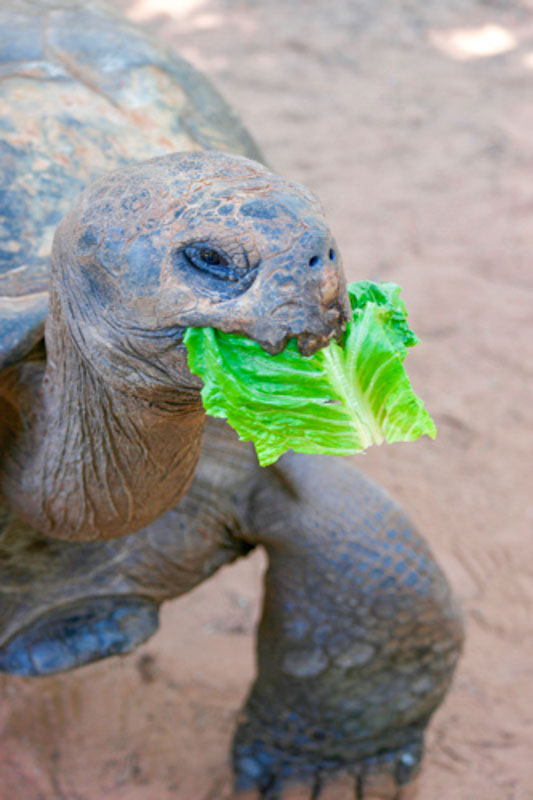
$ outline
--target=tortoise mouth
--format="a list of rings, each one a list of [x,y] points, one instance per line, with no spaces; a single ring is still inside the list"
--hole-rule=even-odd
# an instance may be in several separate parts
[[[260,345],[263,350],[271,355],[277,355],[284,350],[289,340],[294,339],[300,354],[307,357],[328,346],[332,340],[341,341],[345,332],[348,319],[346,304],[342,297],[324,307],[317,305],[306,309],[301,302],[289,300],[277,305],[273,312],[268,310],[254,316],[250,313],[239,319],[225,319],[221,318],[209,320],[206,314],[201,315],[188,326],[177,329],[181,341],[187,327],[209,327],[222,333],[244,336]],[[277,313],[281,308],[285,312],[283,320],[276,319]]]
[[[344,307],[339,304],[335,303],[330,305],[321,318],[318,331],[308,330],[303,331],[296,336],[298,349],[302,356],[310,356],[322,349],[328,346],[333,339],[340,343],[346,329],[347,321],[347,316]]]
[[[311,356],[328,345],[332,339],[339,341],[342,337],[345,327],[345,323],[341,331],[333,330],[328,335],[306,334],[308,333],[301,334],[297,337],[298,349],[302,356]]]
[[[275,342],[262,340],[258,338],[251,337],[267,352],[272,355],[276,355],[282,352],[290,339],[295,339],[297,343],[297,347],[300,354],[305,357],[311,356],[320,350],[328,346],[333,339],[340,342],[346,329],[346,321],[341,320],[327,333],[316,333],[307,331],[297,334],[288,333]]]

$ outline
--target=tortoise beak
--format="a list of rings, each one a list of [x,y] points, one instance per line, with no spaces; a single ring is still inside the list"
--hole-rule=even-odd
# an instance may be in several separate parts
[[[327,346],[332,339],[340,342],[344,333],[348,319],[347,309],[339,304],[338,306],[329,309],[324,313],[325,323],[331,326],[328,333],[314,333],[306,332],[300,333],[297,337],[297,344],[299,352],[304,356],[308,356],[312,355],[319,350]]]
[[[337,297],[325,307],[321,302],[310,302],[304,309],[300,303],[294,302],[284,304],[285,315],[282,324],[272,325],[277,313],[264,315],[259,325],[254,326],[254,330],[247,331],[262,347],[266,351],[275,355],[284,349],[289,338],[295,338],[299,352],[304,356],[309,356],[328,345],[333,338],[338,342],[342,339],[351,311],[343,279],[338,288]]]

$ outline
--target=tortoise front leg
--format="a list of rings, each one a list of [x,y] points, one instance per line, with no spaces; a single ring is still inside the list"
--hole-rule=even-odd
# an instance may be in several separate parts
[[[264,544],[269,556],[264,608],[258,636],[258,675],[248,699],[233,743],[236,790],[248,798],[289,799],[397,798],[416,772],[421,758],[424,728],[448,688],[462,643],[461,621],[444,576],[429,551],[401,510],[378,488],[340,459],[286,454],[275,467],[264,470],[249,499],[248,525],[253,532],[252,542]]]
[[[221,566],[249,551],[250,547],[242,540],[234,539],[228,531],[240,529],[226,495],[199,475],[181,504],[138,533],[108,542],[66,542],[44,536],[21,522],[7,510],[0,514],[0,671],[23,676],[45,675],[72,669],[110,656],[129,652],[155,633],[158,627],[158,611],[162,601],[182,595],[211,575]]]

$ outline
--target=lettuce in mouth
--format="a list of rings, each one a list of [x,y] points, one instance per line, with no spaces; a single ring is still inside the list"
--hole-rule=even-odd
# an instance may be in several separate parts
[[[434,439],[436,432],[434,422],[413,390],[403,364],[408,349],[419,341],[407,323],[407,313],[397,284],[363,281],[347,285],[353,316],[339,344],[332,340],[327,347],[308,357],[300,356],[295,339],[289,340],[285,349],[277,355],[267,354],[258,343],[242,335],[225,333],[212,328],[188,328],[184,336],[190,370],[203,380],[202,401],[207,413],[212,416],[225,418],[244,441],[253,441],[260,465],[265,466],[273,462],[288,449],[305,453],[324,453],[344,456],[363,451],[373,444],[414,440],[425,434]]]

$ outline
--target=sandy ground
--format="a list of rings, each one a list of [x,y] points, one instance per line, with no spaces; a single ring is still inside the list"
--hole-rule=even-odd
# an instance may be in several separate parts
[[[155,32],[206,72],[235,106],[279,172],[309,185],[322,199],[343,252],[348,277],[393,280],[401,284],[422,344],[410,357],[410,376],[438,422],[439,439],[378,449],[356,460],[404,504],[426,535],[464,604],[468,642],[452,691],[431,725],[418,800],[525,800],[533,798],[533,610],[532,406],[533,356],[531,234],[533,227],[533,3],[524,0],[381,0],[267,0],[114,0],[113,4]],[[6,734],[2,754],[0,800],[224,800],[230,796],[227,750],[236,715],[253,673],[253,631],[260,601],[260,554],[220,574],[188,597],[164,607],[161,632],[136,654],[35,683],[10,678],[3,685],[9,700],[0,712]]]

